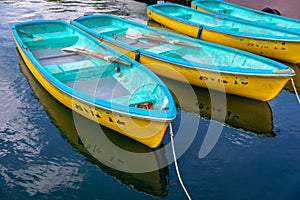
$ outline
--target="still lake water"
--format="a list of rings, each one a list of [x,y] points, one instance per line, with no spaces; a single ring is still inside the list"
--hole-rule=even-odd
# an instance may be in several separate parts
[[[170,149],[166,147],[165,151],[155,152],[114,132],[104,128],[99,132],[99,126],[73,113],[54,99],[39,85],[26,68],[15,47],[10,28],[10,23],[34,19],[63,19],[68,21],[87,13],[106,12],[126,16],[142,22],[148,22],[145,13],[146,4],[141,1],[95,1],[83,0],[79,1],[69,0],[1,0],[0,43],[0,199],[6,200],[39,199],[170,199],[186,199],[177,177]],[[193,199],[300,199],[300,107],[289,83],[276,98],[267,102],[260,102],[230,95],[226,95],[227,107],[220,107],[210,99],[219,96],[204,89],[193,87],[196,95],[186,97],[186,85],[181,84],[164,79],[174,94],[179,97],[177,118],[173,124],[175,135],[181,135],[175,139],[179,168],[185,185]],[[161,162],[170,164],[150,172],[134,173],[115,169],[116,160],[124,164],[143,165],[127,157],[116,153],[105,143],[107,139],[120,149],[130,152],[152,154],[146,158],[159,167]],[[210,120],[214,111],[226,113],[225,123]],[[298,92],[300,91],[299,66],[293,66],[297,73],[295,80]],[[166,133],[163,144],[168,147],[171,139]]]

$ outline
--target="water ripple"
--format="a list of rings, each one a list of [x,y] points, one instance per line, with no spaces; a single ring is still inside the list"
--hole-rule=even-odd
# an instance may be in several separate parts
[[[14,6],[10,9],[16,9],[19,14],[17,15],[11,15],[7,11],[4,13],[8,13],[11,20],[11,22],[23,21],[33,19],[60,19],[69,20],[85,14],[86,13],[110,13],[122,15],[129,15],[128,10],[125,5],[125,2],[116,0],[108,1],[84,0],[80,1],[66,0],[57,1],[53,0],[49,0],[39,1],[40,0],[32,1],[25,0],[19,1],[6,0],[1,3],[12,5]],[[9,9],[7,6],[5,6],[5,9]],[[16,12],[10,12],[13,14]]]
[[[49,163],[37,165],[32,165],[25,169],[21,169],[17,170],[8,168],[0,164],[0,174],[5,180],[5,184],[11,188],[19,186],[24,187],[27,193],[32,196],[38,193],[49,194],[53,192],[58,191],[61,187],[66,188],[74,189],[78,189],[83,179],[83,174],[79,172],[80,165],[75,163],[67,163],[69,162],[63,164],[52,161],[47,162]]]
[[[237,130],[229,132],[225,132],[225,136],[229,142],[235,145],[243,147],[251,147],[251,144],[252,146],[254,142],[256,137],[250,133],[248,133],[248,134],[242,131],[240,132]]]

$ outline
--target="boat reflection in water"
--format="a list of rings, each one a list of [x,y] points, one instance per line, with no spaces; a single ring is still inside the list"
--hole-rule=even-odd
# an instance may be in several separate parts
[[[195,92],[198,102],[194,102],[189,98],[184,99],[179,101],[176,96],[184,97],[184,95],[179,95],[185,93],[186,89],[186,85],[172,80],[167,78],[160,77],[165,83],[169,88],[174,96],[175,102],[178,107],[187,112],[192,112],[198,114],[202,117],[209,119],[211,119],[212,114],[212,110],[222,110],[226,109],[225,123],[231,127],[240,128],[246,131],[248,131],[264,137],[273,137],[276,135],[273,131],[272,114],[271,108],[267,102],[255,100],[234,95],[226,94],[227,108],[221,108],[212,106],[211,100],[213,93],[217,96],[219,92],[213,91],[209,92],[208,89],[192,86]],[[165,29],[169,31],[173,31],[156,22],[152,20],[148,20],[147,23],[148,26]],[[220,117],[220,119],[213,119],[222,122],[224,121],[224,116]],[[295,87],[300,86],[300,82],[299,73],[298,74],[298,78],[293,78],[298,80],[298,86]],[[287,83],[290,84],[290,81]],[[298,69],[299,72],[299,66]]]
[[[105,173],[114,177],[130,188],[155,196],[160,197],[166,196],[168,193],[168,183],[169,171],[166,158],[162,151],[155,151],[142,144],[117,133],[77,114],[60,103],[49,94],[44,89],[36,80],[29,71],[17,50],[17,54],[19,58],[19,64],[22,72],[27,79],[34,93],[44,107],[53,124],[60,130],[62,137],[67,139],[68,143],[70,144],[84,156],[86,160],[96,165]],[[133,154],[145,154],[148,156],[143,156],[143,162],[155,169],[139,173],[127,172],[128,170],[125,166],[137,165],[136,160],[129,157],[124,157],[117,151],[114,149],[119,149],[120,151],[129,152]]]
[[[226,113],[226,116],[214,115],[215,116],[213,120],[223,122],[229,126],[251,132],[263,137],[274,137],[275,133],[272,131],[273,127],[272,118],[272,112],[270,107],[267,102],[259,101],[234,95],[226,94],[226,102],[227,100],[226,108],[222,108],[217,105],[212,104],[212,99],[217,98],[221,95],[220,92],[214,91],[210,91],[204,88],[193,86],[192,87],[194,91],[197,98],[196,101],[183,94],[186,93],[186,84],[174,81],[170,79],[164,78],[161,77],[164,82],[170,90],[173,95],[174,101],[175,99],[176,106],[187,112],[195,113],[200,116],[207,119],[212,119],[212,112]],[[181,99],[176,98],[180,97]]]

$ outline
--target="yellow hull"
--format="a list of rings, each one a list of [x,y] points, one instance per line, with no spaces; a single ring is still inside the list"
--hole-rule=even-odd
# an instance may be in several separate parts
[[[161,142],[163,138],[168,125],[171,122],[159,120],[152,120],[140,117],[132,116],[128,114],[124,113],[118,113],[111,110],[104,109],[79,100],[61,91],[52,84],[39,72],[35,66],[23,51],[21,47],[16,43],[19,51],[26,65],[37,80],[50,94],[63,104],[68,107],[74,111],[91,120],[111,129],[129,137],[149,147],[154,148],[158,146]]]
[[[272,120],[272,112],[268,102],[254,100],[252,99],[240,97],[239,96],[226,94],[227,95],[223,97],[226,98],[226,103],[217,103],[220,101],[220,97],[223,95],[218,92],[211,92],[206,89],[198,87],[192,87],[192,89],[195,94],[195,98],[191,98],[191,97],[187,95],[187,88],[185,84],[166,78],[163,79],[163,81],[178,98],[174,98],[176,105],[186,112],[191,112],[196,114],[202,117],[218,121],[221,123],[224,123],[232,127],[240,128],[244,130],[249,131],[256,134],[266,136],[274,136],[272,131],[273,127]],[[218,114],[214,113],[217,111]]]
[[[282,89],[286,83],[290,80],[290,76],[277,76],[255,75],[243,75],[231,73],[223,73],[215,71],[210,71],[199,69],[186,67],[176,64],[150,57],[141,53],[138,61],[147,67],[157,74],[161,76],[167,77],[179,81],[186,81],[190,84],[197,86],[219,91],[254,99],[263,101],[267,101],[275,97]],[[123,47],[117,46],[105,40],[101,39],[101,41],[115,49],[130,57],[134,59],[136,55],[136,53],[127,49]],[[178,77],[178,74],[183,75]]]
[[[293,78],[294,82],[294,86],[293,86],[292,82],[288,82],[285,87],[285,89],[293,93],[296,92],[294,91],[294,87],[295,85],[296,91],[297,91],[300,92],[300,63],[296,64],[288,63],[283,63],[285,64],[292,68],[295,72],[296,75]]]
[[[126,185],[134,186],[135,190],[144,192],[155,196],[162,197],[168,193],[168,181],[167,183],[168,168],[162,168],[163,166],[167,166],[167,160],[163,151],[158,151],[152,150],[146,146],[115,133],[115,132],[103,127],[103,131],[99,131],[100,126],[90,120],[78,115],[73,115],[71,110],[61,104],[48,93],[36,80],[32,75],[20,56],[18,54],[20,69],[29,82],[30,86],[49,115],[54,119],[53,123],[61,132],[63,137],[66,138],[69,144],[74,147],[86,158],[93,164],[97,165],[101,170],[106,172],[110,176],[115,179],[120,181]],[[133,158],[132,154],[138,154],[141,156]]]
[[[300,47],[300,41],[277,40],[273,40],[265,38],[254,38],[235,35],[227,34],[203,28],[201,34],[199,38],[200,39],[224,45],[229,46],[250,52],[260,55],[293,63],[299,63],[300,61],[299,51]],[[147,10],[147,14],[151,19],[172,29],[179,32],[195,38],[198,38],[199,27],[170,18],[164,16],[150,10]]]

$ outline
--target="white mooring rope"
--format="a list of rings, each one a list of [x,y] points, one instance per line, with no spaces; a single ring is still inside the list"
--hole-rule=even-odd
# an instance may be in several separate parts
[[[296,96],[299,103],[300,103],[300,99],[296,89],[295,84],[293,78],[291,78],[292,85]]]
[[[175,166],[178,178],[181,185],[188,199],[191,200],[191,198],[187,190],[184,185],[182,180],[181,177],[177,163],[177,160],[175,151],[174,142],[174,138],[173,138],[174,136],[172,128],[172,124],[170,123],[169,125],[170,129],[170,133],[171,139],[172,149],[174,161]]]

